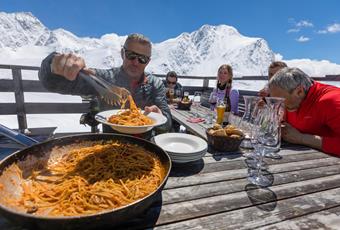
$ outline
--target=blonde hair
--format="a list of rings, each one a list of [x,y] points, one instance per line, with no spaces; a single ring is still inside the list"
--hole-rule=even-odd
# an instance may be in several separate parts
[[[231,66],[227,64],[224,64],[220,66],[218,70],[218,74],[222,69],[227,69],[228,73],[230,77],[230,80],[226,83],[228,84],[227,87],[230,88],[231,88],[233,76],[233,71]],[[217,81],[217,86],[219,83],[217,79]]]

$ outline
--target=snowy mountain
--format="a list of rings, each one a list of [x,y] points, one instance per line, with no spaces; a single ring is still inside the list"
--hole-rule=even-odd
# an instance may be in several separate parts
[[[219,65],[226,63],[233,66],[235,76],[250,75],[266,75],[268,65],[279,56],[275,54],[264,39],[243,36],[233,27],[225,25],[214,26],[204,25],[196,31],[189,33],[183,33],[177,37],[158,43],[153,44],[152,59],[147,68],[150,72],[162,74],[175,69],[180,75],[209,76],[215,76]],[[100,38],[78,37],[70,32],[63,29],[50,30],[46,27],[35,17],[30,13],[6,13],[0,12],[0,64],[34,65],[39,66],[43,58],[53,51],[64,52],[74,52],[84,57],[89,67],[108,68],[121,65],[120,50],[126,38],[113,33],[104,35]],[[300,67],[309,74],[315,76],[323,76],[327,74],[340,74],[340,65],[324,61],[317,61],[305,59],[287,61],[289,65]]]

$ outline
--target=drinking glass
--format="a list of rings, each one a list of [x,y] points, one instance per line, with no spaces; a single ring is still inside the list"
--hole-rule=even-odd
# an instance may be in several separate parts
[[[201,92],[196,92],[198,91],[194,92],[193,102],[192,103],[192,107],[194,110],[194,115],[195,117],[199,117],[198,110],[201,98]]]
[[[265,100],[268,107],[268,110],[271,117],[272,125],[272,133],[276,135],[277,136],[273,136],[273,138],[272,143],[270,147],[268,147],[270,151],[267,151],[265,157],[267,157],[275,159],[280,159],[281,157],[277,152],[281,151],[280,150],[281,142],[281,125],[280,125],[282,120],[284,107],[284,100],[283,98],[273,97],[266,97]]]
[[[175,90],[173,88],[169,88],[169,99],[170,103],[172,103],[175,95]]]
[[[270,151],[270,147],[272,146],[273,140],[277,135],[273,128],[272,119],[270,110],[267,105],[266,108],[261,111],[261,113],[258,113],[254,127],[256,131],[255,137],[252,142],[254,149],[256,153],[259,157],[257,164],[256,170],[249,170],[248,179],[251,183],[260,186],[265,187],[269,186],[272,182],[268,178],[262,174],[263,158],[266,153]]]
[[[223,123],[224,115],[226,107],[226,106],[223,100],[218,100],[216,108],[216,115],[217,113],[216,123],[221,124]]]
[[[256,96],[242,96],[244,97],[245,107],[245,111],[239,124],[239,126],[243,131],[245,135],[245,139],[242,141],[240,146],[244,148],[253,148],[252,144],[251,143],[250,136],[255,117],[258,110],[260,108],[259,103],[261,99],[260,97]]]
[[[175,89],[175,98],[180,99],[182,98],[182,94],[181,90],[177,89],[176,91]]]

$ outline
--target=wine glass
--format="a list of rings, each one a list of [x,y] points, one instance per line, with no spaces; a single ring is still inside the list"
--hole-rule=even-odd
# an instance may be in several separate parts
[[[256,135],[254,139],[253,145],[255,150],[259,157],[257,169],[249,171],[248,179],[254,184],[264,187],[269,186],[272,182],[267,177],[262,174],[263,158],[266,154],[272,151],[277,144],[278,140],[277,141],[278,135],[278,122],[276,122],[278,119],[276,115],[272,110],[271,107],[266,105],[260,113],[258,113],[255,124],[256,130]]]
[[[196,91],[195,93],[194,91],[193,104],[192,102],[192,107],[194,110],[194,115],[195,117],[199,117],[198,110],[201,98],[201,92]]]

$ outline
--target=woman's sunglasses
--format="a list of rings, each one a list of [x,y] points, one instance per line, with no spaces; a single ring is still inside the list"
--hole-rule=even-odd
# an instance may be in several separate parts
[[[125,57],[129,60],[133,60],[137,58],[139,63],[142,64],[147,64],[149,62],[150,58],[150,57],[136,53],[136,52],[129,50],[124,47],[124,49]]]

